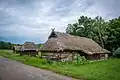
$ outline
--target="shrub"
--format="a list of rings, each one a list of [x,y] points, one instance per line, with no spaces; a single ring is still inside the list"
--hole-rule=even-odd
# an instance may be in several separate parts
[[[76,65],[83,64],[87,64],[88,62],[88,60],[83,56],[78,56],[77,58],[73,60],[73,63]]]
[[[120,48],[118,48],[118,49],[114,51],[113,56],[120,58]]]

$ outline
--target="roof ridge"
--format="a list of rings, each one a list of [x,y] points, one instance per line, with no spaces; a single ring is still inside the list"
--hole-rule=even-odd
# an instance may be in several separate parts
[[[54,31],[55,33],[66,34],[66,36],[69,36],[82,38],[91,39],[91,40],[93,39],[85,37],[74,35],[72,35],[67,33],[56,31]]]

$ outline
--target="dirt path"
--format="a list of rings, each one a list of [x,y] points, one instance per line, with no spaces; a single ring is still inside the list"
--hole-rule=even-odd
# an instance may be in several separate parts
[[[7,58],[0,57],[0,80],[75,80],[75,79],[68,77],[59,75],[50,71],[45,70],[37,68],[31,66],[25,65],[16,61],[7,59]]]

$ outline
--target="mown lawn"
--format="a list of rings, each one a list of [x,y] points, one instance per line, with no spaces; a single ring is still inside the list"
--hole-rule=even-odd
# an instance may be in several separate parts
[[[80,65],[81,64],[77,65],[73,64],[68,64],[53,62],[55,63],[49,64],[48,65],[47,60],[33,57],[24,56],[20,56],[17,54],[13,54],[12,51],[8,50],[0,50],[0,55],[5,57],[19,61],[24,63],[30,65],[46,69],[48,69],[61,74],[74,77],[79,79],[92,80],[120,80],[120,59],[113,59],[105,60],[97,62],[93,62],[88,64]]]

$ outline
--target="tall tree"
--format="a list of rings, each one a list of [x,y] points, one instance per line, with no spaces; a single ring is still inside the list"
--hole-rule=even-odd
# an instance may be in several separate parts
[[[92,30],[93,20],[92,19],[87,17],[88,16],[81,16],[79,20],[78,18],[78,23],[70,24],[68,24],[68,26],[66,30],[66,32],[70,34],[79,36],[92,38],[93,32],[92,34]]]
[[[12,49],[13,46],[12,43],[8,42],[0,41],[0,49]]]
[[[119,47],[120,47],[120,17],[110,20],[109,21],[109,26],[107,30],[108,33],[109,31],[107,42],[109,43],[107,43],[109,46],[109,50],[110,48],[112,52]]]
[[[103,21],[105,20],[101,18],[103,17],[98,16],[96,17],[95,17],[94,21],[95,19],[94,23],[93,27],[94,26],[93,32],[94,30],[94,34],[98,34],[95,36],[99,38],[97,38],[98,40],[98,42],[95,38],[94,40],[97,41],[104,49],[104,45],[106,41],[107,35],[107,34],[106,30],[108,26],[107,22]],[[95,37],[94,35],[93,39]]]

